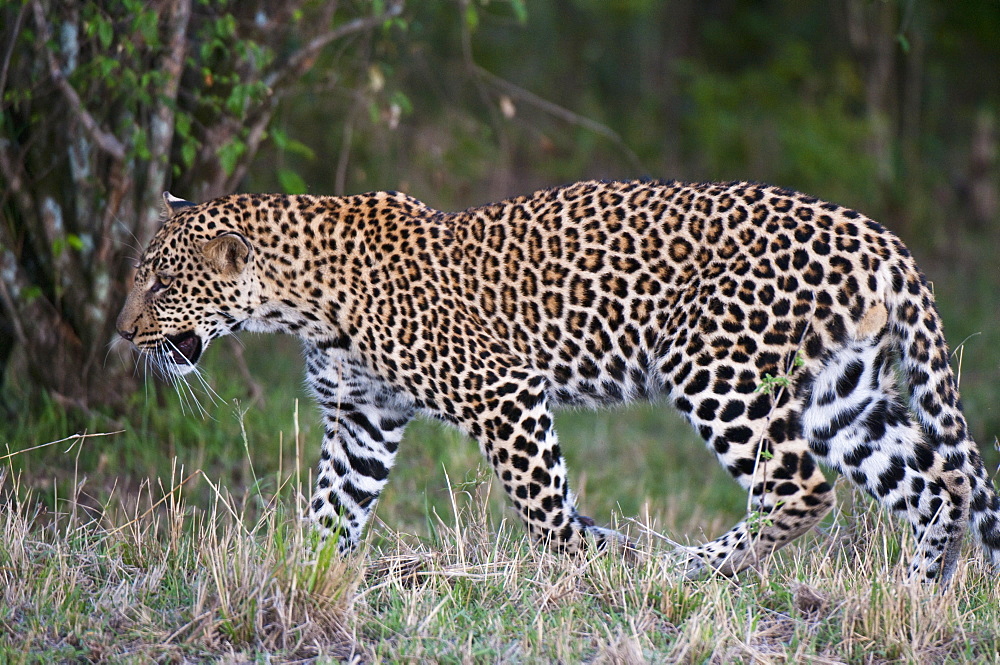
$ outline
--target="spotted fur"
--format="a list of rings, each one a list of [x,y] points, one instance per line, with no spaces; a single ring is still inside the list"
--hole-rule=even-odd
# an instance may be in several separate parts
[[[880,225],[848,209],[786,190],[745,183],[691,185],[678,183],[584,182],[457,213],[440,213],[401,193],[383,192],[347,197],[235,195],[196,205],[168,198],[169,217],[144,254],[117,327],[123,337],[166,358],[177,375],[190,371],[212,339],[239,330],[292,333],[303,341],[308,383],[323,413],[324,437],[312,513],[325,530],[340,532],[342,549],[354,548],[386,482],[407,422],[417,413],[444,420],[477,440],[530,534],[568,552],[618,537],[577,512],[551,411],[562,404],[594,407],[662,396],[683,413],[757,505],[755,514],[715,541],[693,549],[688,566],[736,573],[814,526],[834,504],[833,492],[817,461],[837,470],[912,525],[918,542],[912,565],[917,575],[948,580],[968,522],[991,562],[1000,563],[1000,505],[963,416],[940,321],[930,289],[904,245]],[[908,397],[897,391],[897,368],[903,371]]]

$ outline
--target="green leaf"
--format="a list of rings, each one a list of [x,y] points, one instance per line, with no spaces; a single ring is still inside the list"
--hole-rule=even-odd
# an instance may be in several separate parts
[[[179,137],[187,139],[191,133],[191,117],[184,113],[178,113],[175,117],[175,132]]]
[[[101,44],[102,48],[107,49],[113,41],[113,25],[102,17],[97,20],[96,27],[98,38]]]
[[[189,168],[193,165],[196,155],[196,144],[190,140],[181,145],[181,158],[182,164],[185,168]]]
[[[470,32],[475,32],[478,26],[479,22],[478,12],[472,4],[466,6],[465,17],[465,23]]]
[[[284,168],[278,170],[278,178],[282,188],[286,194],[303,194],[307,192],[308,188],[305,182],[299,174],[293,170]]]
[[[522,25],[526,25],[528,17],[527,6],[525,0],[511,0],[511,6],[518,22]]]
[[[100,78],[107,80],[119,67],[119,63],[117,59],[99,55],[94,57],[93,62],[95,68],[99,74]]]
[[[220,164],[227,176],[232,175],[240,159],[246,150],[246,145],[241,139],[235,139],[234,140],[222,146],[218,151],[218,156]]]
[[[246,86],[242,84],[235,85],[225,103],[225,106],[228,112],[233,115],[240,115],[247,100],[247,93]]]
[[[236,34],[237,25],[235,17],[231,14],[227,13],[216,21],[216,33],[219,37],[226,38],[234,38]]]
[[[156,13],[152,11],[145,11],[138,13],[134,19],[133,24],[143,38],[148,46],[159,46],[160,43],[158,29],[158,21]]]
[[[84,247],[84,244],[81,238],[78,235],[70,233],[72,234],[68,234],[66,239],[67,243],[73,250],[78,251],[82,251]]]
[[[315,159],[315,152],[307,145],[299,141],[290,138],[284,130],[278,129],[272,129],[270,135],[276,147],[280,150],[299,155],[309,160]]]
[[[395,91],[391,98],[392,102],[399,106],[402,113],[405,115],[412,113],[413,107],[412,103],[408,97],[401,91]]]
[[[42,289],[38,286],[32,285],[27,287],[21,292],[21,296],[24,301],[29,303],[43,295]]]
[[[136,157],[141,160],[148,160],[152,156],[148,146],[147,136],[141,127],[136,126],[132,134],[133,150]]]

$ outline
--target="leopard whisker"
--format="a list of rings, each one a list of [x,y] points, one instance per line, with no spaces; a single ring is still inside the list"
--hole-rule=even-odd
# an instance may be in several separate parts
[[[192,415],[196,415],[198,412],[205,413],[204,409],[196,397],[192,388],[184,376],[177,371],[178,365],[174,360],[168,346],[178,353],[180,352],[169,339],[165,339],[163,343],[157,349],[157,360],[165,375],[171,382],[180,399],[182,411],[190,410]]]
[[[180,374],[177,370],[179,365],[174,359],[174,355],[162,349],[164,358],[170,365],[172,369],[171,373],[177,389],[181,383],[187,390],[192,402],[196,405],[202,418],[211,417],[207,409],[202,404],[192,383],[188,378],[189,374],[194,376],[214,407],[225,401],[214,389],[206,379],[202,368],[194,365],[187,374]],[[165,339],[166,343],[179,354],[180,352],[171,340]]]
[[[200,367],[196,367],[192,373],[191,373],[197,380],[214,406],[217,406],[226,401],[215,390],[207,379],[204,372]]]
[[[112,237],[112,240],[117,240],[129,248],[135,250],[141,257],[143,250],[139,240],[131,228],[130,228],[115,216],[115,222],[120,228],[124,229],[129,236],[131,236],[131,242],[126,238],[124,240]],[[138,264],[138,259],[134,259],[134,263]]]

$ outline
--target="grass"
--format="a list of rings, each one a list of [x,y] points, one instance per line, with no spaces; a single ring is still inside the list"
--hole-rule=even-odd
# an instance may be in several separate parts
[[[100,418],[75,423],[53,408],[35,424],[7,423],[8,454],[0,469],[0,662],[582,662],[870,662],[994,662],[1000,653],[1000,588],[971,543],[949,588],[905,583],[905,557],[913,548],[904,527],[838,482],[839,505],[821,526],[775,556],[764,568],[733,578],[682,579],[670,568],[670,547],[653,534],[697,542],[719,535],[742,516],[746,498],[687,427],[664,408],[647,406],[614,412],[563,412],[556,421],[583,510],[603,524],[613,519],[636,538],[642,556],[627,562],[611,554],[580,558],[554,556],[529,544],[472,442],[434,423],[417,422],[408,430],[393,477],[360,553],[342,561],[302,521],[321,434],[313,408],[301,404],[294,345],[268,338],[247,341],[249,356],[266,347],[273,362],[254,374],[270,386],[265,403],[208,405],[213,419],[181,416],[175,394],[140,396],[132,420]],[[214,352],[213,384],[227,400],[240,393],[240,381],[229,377],[225,349]],[[30,451],[77,428],[91,433]]]
[[[297,518],[304,508],[300,471],[295,470],[272,492],[237,498],[220,488],[210,504],[198,508],[186,500],[186,481],[178,469],[167,483],[143,485],[135,494],[114,493],[100,509],[87,508],[79,492],[56,501],[57,511],[40,513],[31,491],[7,471],[0,478],[4,505],[0,563],[0,662],[360,661],[369,662],[986,662],[1000,650],[1000,603],[993,573],[973,559],[963,562],[948,589],[904,582],[900,554],[913,545],[868,504],[841,490],[845,506],[822,530],[787,548],[765,568],[734,579],[681,580],[671,569],[662,544],[641,536],[649,515],[627,525],[639,536],[640,558],[628,562],[609,554],[585,558],[557,557],[528,544],[520,526],[491,514],[488,481],[449,491],[450,513],[431,515],[427,537],[417,538],[379,523],[360,554],[342,561]]]
[[[31,494],[9,475],[0,479],[5,496],[3,539],[11,547],[0,555],[3,603],[0,609],[0,662],[182,661],[189,658],[242,657],[255,653],[279,653],[288,658],[323,655],[338,658],[350,655],[354,641],[348,631],[353,593],[360,579],[357,566],[334,555],[330,547],[317,547],[288,511],[276,504],[252,510],[221,490],[211,506],[199,510],[187,506],[180,478],[165,488],[146,485],[133,495],[113,496],[101,510],[87,509],[76,494],[58,502],[59,510],[42,516],[32,505]]]

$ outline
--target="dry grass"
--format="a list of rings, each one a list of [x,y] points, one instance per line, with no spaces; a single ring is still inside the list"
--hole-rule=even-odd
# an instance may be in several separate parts
[[[977,563],[966,562],[947,589],[905,582],[894,525],[886,524],[880,514],[840,515],[825,535],[814,534],[774,559],[766,569],[731,579],[718,577],[695,581],[679,580],[660,546],[640,539],[641,561],[631,562],[605,555],[579,560],[553,556],[525,544],[518,527],[505,522],[491,528],[478,500],[468,500],[450,523],[440,522],[440,538],[433,548],[405,548],[380,554],[355,602],[360,615],[372,618],[365,633],[378,660],[417,662],[455,661],[636,663],[641,662],[979,662],[996,659],[1000,604],[992,573]]]
[[[116,492],[99,504],[89,498],[84,480],[70,497],[40,496],[8,471],[0,472],[0,530],[0,662],[293,662],[304,661],[409,662],[778,663],[989,662],[1000,654],[1000,597],[993,572],[985,569],[971,550],[947,589],[904,582],[901,554],[912,546],[873,504],[840,488],[843,508],[824,527],[774,558],[765,569],[732,579],[681,580],[671,569],[663,544],[647,534],[659,526],[651,516],[623,525],[637,535],[641,556],[630,562],[609,554],[576,559],[554,556],[527,544],[521,525],[496,517],[487,498],[493,488],[486,478],[451,489],[447,513],[429,515],[429,538],[395,533],[379,522],[360,555],[341,561],[300,520],[308,479],[293,469],[269,496],[257,491],[239,500],[220,488],[207,505],[189,505],[184,492],[202,475],[176,470],[168,482],[145,483],[138,492]]]
[[[184,486],[200,474],[175,473],[168,483],[146,483],[133,493],[114,493],[102,505],[94,505],[82,480],[71,497],[39,497],[5,469],[0,471],[0,504],[2,508],[0,560],[0,662],[123,661],[182,662],[206,658],[241,663],[262,653],[280,654],[282,659],[349,658],[359,650],[354,635],[353,599],[361,579],[359,561],[339,558],[331,544],[318,544],[309,529],[300,528],[294,513],[275,501],[242,504],[225,490],[218,490],[211,505],[199,508],[187,505]]]

